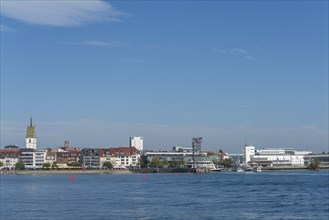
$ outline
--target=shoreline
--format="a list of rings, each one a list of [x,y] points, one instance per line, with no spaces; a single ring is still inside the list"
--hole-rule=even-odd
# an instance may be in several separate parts
[[[89,174],[131,174],[133,173],[128,170],[18,170],[14,171],[9,171],[3,172],[2,170],[1,174],[6,175],[52,175],[65,174],[70,175]]]
[[[80,175],[89,174],[131,174],[154,173],[189,173],[192,171],[189,169],[159,169],[157,170],[152,168],[152,169],[122,169],[100,170],[0,170],[0,175],[77,175],[82,174]],[[277,169],[265,169],[261,171],[264,172],[292,172],[297,171],[295,172],[302,171],[314,171],[303,168],[299,168],[295,169],[292,168],[288,169],[281,169],[275,168]],[[324,168],[320,169],[315,171],[328,170],[329,170],[328,168]],[[223,171],[220,173],[229,173],[233,171],[231,171]],[[210,173],[214,173],[212,172],[207,172]]]

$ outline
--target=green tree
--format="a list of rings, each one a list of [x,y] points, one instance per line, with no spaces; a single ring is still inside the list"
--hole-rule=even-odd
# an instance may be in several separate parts
[[[54,162],[51,167],[53,169],[57,169],[58,167],[57,163],[55,162]]]
[[[156,158],[153,158],[150,164],[150,167],[157,168],[161,165],[161,162],[159,158],[158,157],[154,157]]]
[[[104,162],[103,167],[103,168],[108,169],[112,169],[113,167],[112,163],[107,161],[108,162]]]
[[[78,162],[71,162],[73,163],[69,163],[68,166],[75,167],[81,167],[81,164]]]
[[[17,162],[15,165],[15,169],[20,170],[24,170],[25,168],[25,164],[21,162]]]
[[[162,166],[166,168],[167,168],[169,163],[168,162],[165,158],[161,163]]]
[[[232,166],[233,160],[231,159],[226,159],[222,161],[220,161],[219,160],[218,165],[224,165],[224,167],[229,168]]]
[[[311,163],[308,167],[308,169],[313,170],[318,170],[320,167],[320,163],[319,159],[315,159],[314,161],[313,159]]]
[[[4,166],[4,165],[0,160],[0,167]]]
[[[173,167],[173,168],[177,167],[178,162],[177,162],[174,160],[169,162],[169,167]]]
[[[43,169],[49,170],[51,165],[48,163],[44,163],[43,165]]]
[[[140,157],[139,164],[141,168],[146,168],[147,166],[147,157],[144,155],[143,155]]]

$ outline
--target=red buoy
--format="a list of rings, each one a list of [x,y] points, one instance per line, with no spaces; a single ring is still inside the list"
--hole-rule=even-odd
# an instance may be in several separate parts
[[[74,180],[74,176],[70,176],[70,180],[73,181]]]

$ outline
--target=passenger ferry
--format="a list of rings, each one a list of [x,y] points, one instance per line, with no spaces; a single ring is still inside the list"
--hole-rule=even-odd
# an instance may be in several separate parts
[[[188,168],[203,169],[211,170],[216,169],[215,164],[210,161],[196,161],[195,163],[191,161],[188,161],[186,165]]]
[[[215,168],[210,170],[212,172],[220,172],[224,170],[224,165],[215,165]]]

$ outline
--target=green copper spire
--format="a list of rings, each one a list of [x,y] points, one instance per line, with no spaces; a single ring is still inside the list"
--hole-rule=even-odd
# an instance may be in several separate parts
[[[30,118],[30,124],[31,125],[27,126],[26,134],[26,138],[36,138],[35,126],[32,125],[32,115]]]

